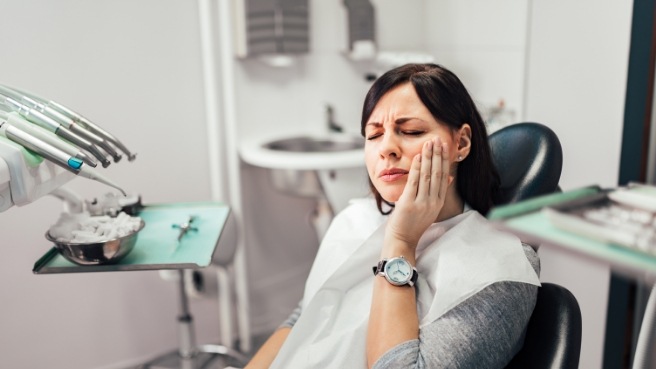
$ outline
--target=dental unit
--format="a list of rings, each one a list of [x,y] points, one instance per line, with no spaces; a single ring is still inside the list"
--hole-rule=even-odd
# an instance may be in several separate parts
[[[50,132],[42,128],[27,121],[15,112],[10,112],[6,114],[7,123],[14,126],[24,132],[53,146],[62,151],[83,161],[87,164],[93,167],[97,167],[97,163],[88,155],[81,150],[69,143],[61,139],[53,133]]]
[[[45,158],[76,175],[97,181],[117,189],[125,196],[127,196],[126,192],[116,184],[85,164],[82,160],[65,152],[54,146],[26,132],[11,124],[6,114],[0,113],[0,135],[1,135]]]
[[[40,98],[35,95],[20,91],[20,90],[4,86],[0,86],[0,94],[11,97],[27,106],[37,110],[47,116],[59,123],[72,132],[97,145],[111,156],[116,163],[121,159],[121,155],[117,153],[108,141],[84,128],[79,124],[77,124],[69,117],[54,109],[45,103]]]
[[[97,145],[84,138],[50,117],[35,108],[20,102],[9,94],[0,89],[0,110],[16,112],[29,121],[46,129],[89,152],[102,163],[103,167],[109,166],[111,162],[106,157]]]
[[[136,157],[124,144],[113,135],[83,116],[56,102],[16,88],[0,85],[0,94],[3,90],[12,90],[16,93],[22,95],[22,98],[31,100],[35,102],[43,113],[59,121],[66,127],[79,134],[84,137],[88,137],[91,141],[95,142],[109,154],[113,157],[115,163],[121,159],[121,155],[117,153],[112,146],[113,145],[121,150],[127,156],[129,161],[133,161]]]
[[[36,95],[27,93],[12,87],[0,85],[0,213],[14,206],[22,206],[30,203],[45,195],[55,194],[64,189],[62,186],[76,177],[85,177],[112,187],[118,190],[126,197],[126,193],[121,187],[101,173],[98,162],[104,167],[110,164],[110,155],[117,163],[120,159],[119,149],[124,152],[130,161],[136,157],[119,140],[81,115],[62,105]]]

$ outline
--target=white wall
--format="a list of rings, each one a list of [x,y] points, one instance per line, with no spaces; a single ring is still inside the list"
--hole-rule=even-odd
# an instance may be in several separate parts
[[[593,184],[609,187],[617,186],[618,178],[632,10],[632,2],[566,1],[532,1],[525,116],[528,120],[542,122],[552,128],[560,138],[563,148],[564,161],[561,185],[565,190]],[[540,251],[543,269],[541,279],[562,284],[572,291],[581,306],[583,321],[581,368],[601,368],[602,364],[609,276],[608,266],[571,256],[543,246]]]
[[[76,109],[119,137],[127,146],[138,153],[137,160],[131,163],[124,159],[106,169],[105,173],[131,192],[141,194],[145,203],[210,200],[210,191],[207,170],[207,143],[204,121],[197,6],[195,1],[121,0],[117,1],[43,0],[5,0],[0,4],[3,20],[0,24],[0,81],[39,93]],[[50,248],[44,237],[45,230],[57,219],[62,209],[58,199],[45,198],[35,203],[0,213],[0,243],[3,247],[0,286],[0,352],[2,367],[21,368],[86,369],[103,367],[161,353],[177,346],[177,286],[161,279],[157,272],[136,272],[32,275],[33,263]],[[216,342],[218,338],[217,306],[213,300],[191,301],[200,343]],[[102,195],[109,189],[84,179],[76,179],[69,184],[86,198]]]
[[[516,118],[522,117],[523,91],[527,26],[527,0],[499,0],[495,1],[475,0],[456,1],[450,0],[427,1],[424,16],[427,49],[435,56],[437,62],[444,65],[458,75],[473,96],[484,115],[491,106],[496,105],[500,100],[504,100],[507,109],[513,111]]]

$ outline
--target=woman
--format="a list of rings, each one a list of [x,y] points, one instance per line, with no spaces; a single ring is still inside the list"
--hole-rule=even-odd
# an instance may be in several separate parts
[[[483,217],[494,203],[499,180],[492,162],[484,124],[469,94],[456,76],[441,66],[430,64],[410,64],[388,71],[373,84],[364,101],[361,130],[365,138],[365,162],[375,200],[357,200],[335,218],[322,243],[307,281],[302,302],[285,324],[273,334],[252,359],[247,368],[503,368],[521,347],[525,328],[532,312],[537,294],[539,262],[534,251],[513,236],[496,231]]]

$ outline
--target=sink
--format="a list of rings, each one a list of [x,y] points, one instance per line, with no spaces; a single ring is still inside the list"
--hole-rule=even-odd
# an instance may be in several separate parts
[[[252,137],[241,141],[239,147],[240,156],[247,163],[255,166],[272,169],[310,170],[336,169],[362,167],[364,163],[364,139],[358,135],[340,133],[319,135],[311,134],[296,133],[286,135],[282,134],[266,137]]]
[[[360,150],[364,148],[364,142],[363,138],[354,136],[318,137],[301,136],[276,140],[263,144],[266,148],[277,151],[281,151],[307,153],[321,153],[340,152],[352,150]]]
[[[263,137],[254,137],[241,141],[239,148],[241,157],[248,164],[268,169],[270,181],[277,190],[283,193],[296,196],[322,198],[328,197],[335,209],[341,209],[350,198],[365,195],[367,191],[366,172],[364,168],[364,139],[360,135],[337,133],[320,135],[297,133]]]

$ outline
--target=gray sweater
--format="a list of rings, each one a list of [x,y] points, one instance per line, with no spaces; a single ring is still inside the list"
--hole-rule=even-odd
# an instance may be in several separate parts
[[[419,338],[402,343],[389,350],[374,365],[373,369],[400,368],[415,368],[419,369],[438,368],[504,368],[522,346],[525,330],[535,305],[538,286],[517,282],[497,282],[485,288],[446,313],[434,322],[419,330]],[[539,258],[531,246],[524,245],[524,252],[538,275],[540,268]],[[293,327],[301,313],[300,304],[280,327]]]

